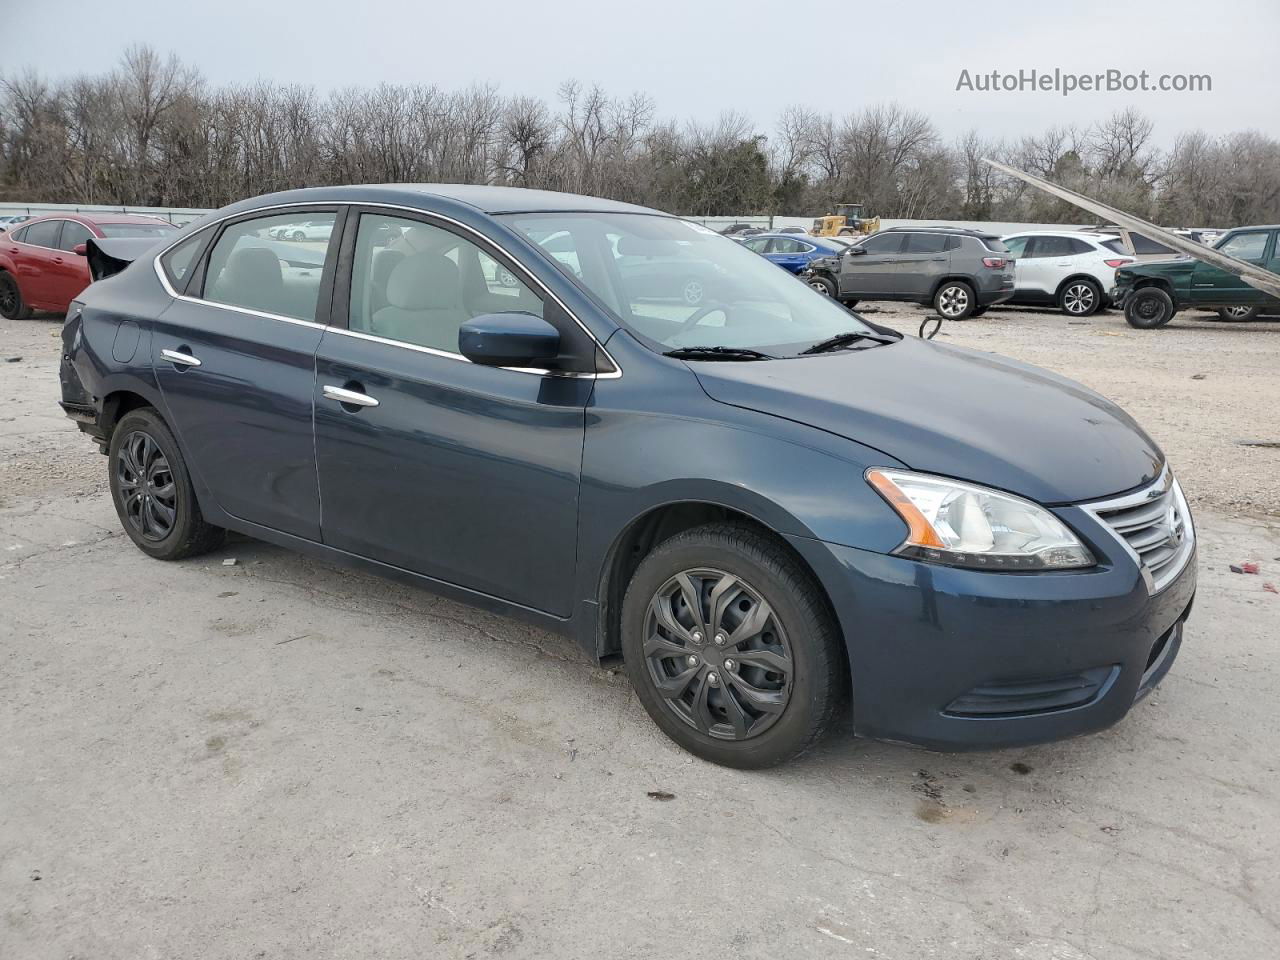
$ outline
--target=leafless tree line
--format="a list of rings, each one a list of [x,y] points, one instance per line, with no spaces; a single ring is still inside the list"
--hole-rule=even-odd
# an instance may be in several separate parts
[[[785,110],[771,133],[760,132],[747,117],[730,113],[711,123],[680,123],[656,117],[652,100],[639,94],[623,98],[572,81],[562,86],[554,103],[526,95],[507,96],[489,85],[451,91],[432,85],[349,87],[323,97],[310,87],[270,83],[215,88],[189,66],[146,47],[133,47],[111,73],[54,81],[32,71],[0,80],[0,197],[34,201],[214,207],[251,195],[308,185],[363,182],[472,182],[536,187],[606,196],[690,215],[822,215],[840,201],[863,201],[868,213],[889,217],[1060,222],[1079,221],[1080,212],[994,172],[981,158],[1000,159],[1165,224],[1226,226],[1280,220],[1280,141],[1252,130],[1217,138],[1198,131],[1181,134],[1167,150],[1157,146],[1152,122],[1134,109],[1121,111],[1087,128],[1057,127],[1013,142],[987,139],[974,130],[955,142],[946,142],[926,115],[891,104],[872,105],[840,117],[797,106]]]

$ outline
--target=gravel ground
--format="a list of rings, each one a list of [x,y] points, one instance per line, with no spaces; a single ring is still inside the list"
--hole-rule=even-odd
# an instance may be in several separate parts
[[[843,726],[800,762],[765,774],[730,771],[689,759],[655,730],[621,676],[585,663],[570,642],[406,588],[236,537],[219,553],[170,565],[148,560],[122,536],[105,490],[105,461],[58,410],[56,321],[1,322],[0,376],[0,800],[0,957],[46,960],[77,958],[770,957],[972,958],[1010,960],[1274,959],[1280,936],[1280,735],[1275,719],[1280,598],[1261,586],[1280,577],[1276,450],[1238,446],[1239,439],[1273,439],[1280,424],[1280,323],[1231,327],[1182,321],[1154,334],[1131,331],[1112,313],[1077,326],[1050,312],[999,311],[944,330],[949,339],[1051,366],[1123,402],[1165,447],[1198,508],[1201,589],[1179,661],[1160,689],[1114,729],[1084,739],[1018,750],[949,756],[851,739]],[[913,332],[924,311],[894,307],[875,317]],[[1263,576],[1232,575],[1227,565],[1261,559]]]

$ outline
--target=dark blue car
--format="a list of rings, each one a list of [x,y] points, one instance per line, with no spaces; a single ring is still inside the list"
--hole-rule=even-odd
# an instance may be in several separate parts
[[[824,257],[837,256],[847,249],[847,245],[827,238],[789,233],[758,234],[743,241],[742,246],[797,275],[807,268],[812,260]]]
[[[901,335],[866,321],[730,240],[654,210],[585,197],[487,187],[404,185],[307,189],[247,200],[202,218],[156,249],[144,242],[93,240],[87,250],[95,281],[72,306],[63,329],[62,407],[107,454],[110,492],[125,532],[149,556],[172,561],[215,548],[229,530],[400,579],[573,636],[592,660],[620,656],[642,703],[665,733],[700,757],[743,768],[777,763],[805,750],[850,700],[855,733],[948,748],[1020,744],[1080,734],[1117,722],[1174,662],[1195,589],[1195,536],[1186,501],[1160,449],[1123,411],[1081,385],[1012,360]],[[671,293],[692,275],[714,278],[695,304]],[[309,225],[303,241],[274,240],[302,221]]]

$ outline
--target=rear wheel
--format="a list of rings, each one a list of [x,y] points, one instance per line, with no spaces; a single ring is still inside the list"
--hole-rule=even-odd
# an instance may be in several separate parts
[[[1173,301],[1169,294],[1159,287],[1144,287],[1135,291],[1127,298],[1124,309],[1126,321],[1133,327],[1141,329],[1154,329],[1168,323],[1172,318],[1175,312]]]
[[[662,543],[640,564],[628,588],[622,608],[622,644],[627,672],[645,709],[663,731],[686,750],[712,762],[740,768],[761,768],[791,759],[810,747],[828,726],[843,696],[846,675],[837,632],[824,598],[808,572],[775,540],[747,526],[713,523],[687,531]]]
[[[16,280],[11,274],[5,271],[0,271],[0,315],[7,319],[16,320],[26,319],[31,316],[32,311],[24,302]]]
[[[125,414],[113,431],[108,454],[110,487],[114,504],[124,530],[142,551],[157,559],[174,560],[206,552],[222,544],[225,531],[204,521],[181,453],[170,431],[161,418],[152,409],[138,409]]]
[[[976,307],[974,291],[968,283],[961,281],[946,281],[937,291],[934,298],[934,310],[946,320],[964,320],[971,316]]]
[[[1255,319],[1258,315],[1259,311],[1256,306],[1248,306],[1238,305],[1228,307],[1220,308],[1217,312],[1220,319],[1226,322],[1245,322]]]
[[[1096,312],[1102,304],[1102,290],[1094,281],[1081,279],[1068,282],[1059,293],[1059,306],[1062,312],[1072,317],[1087,317]]]

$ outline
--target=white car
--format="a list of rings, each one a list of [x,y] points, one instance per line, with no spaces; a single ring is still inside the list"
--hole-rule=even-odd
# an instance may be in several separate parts
[[[332,219],[322,221],[303,221],[284,225],[272,229],[269,235],[271,239],[302,241],[328,241],[333,226]]]
[[[1055,306],[1071,317],[1086,317],[1108,304],[1107,293],[1115,284],[1115,269],[1135,261],[1126,253],[1122,240],[1112,235],[1075,231],[1029,231],[1003,237],[1003,242],[1015,260],[1015,293],[1008,303],[1017,304]]]

